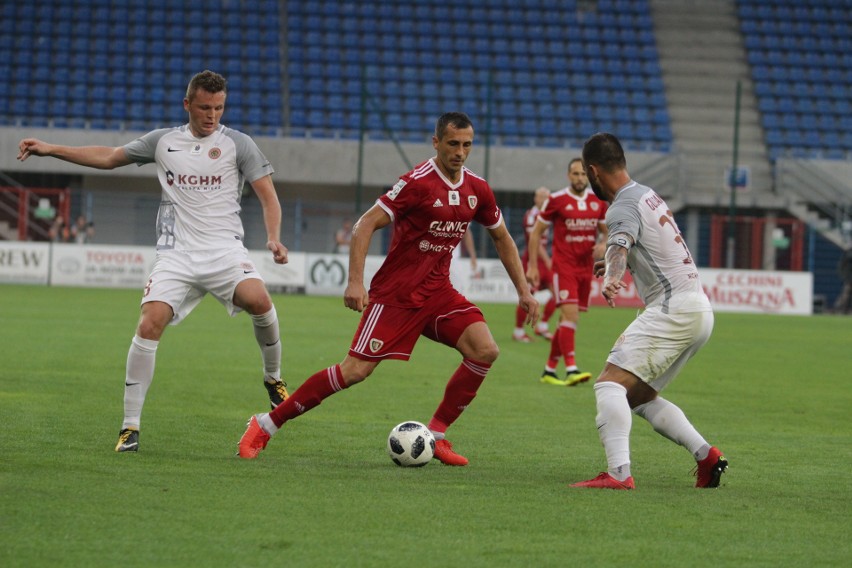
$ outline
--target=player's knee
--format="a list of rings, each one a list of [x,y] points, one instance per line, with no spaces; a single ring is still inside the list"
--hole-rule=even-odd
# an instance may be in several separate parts
[[[358,360],[353,358],[348,358],[340,364],[341,375],[344,383],[348,386],[358,383],[366,379],[372,372],[375,368],[375,364]]]
[[[165,326],[148,319],[143,318],[139,323],[136,330],[136,335],[143,339],[155,341],[159,341],[163,333]]]
[[[499,357],[499,346],[494,342],[492,341],[475,347],[472,359],[485,363],[493,363]]]

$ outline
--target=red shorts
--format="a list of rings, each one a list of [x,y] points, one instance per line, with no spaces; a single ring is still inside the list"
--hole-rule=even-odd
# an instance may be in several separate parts
[[[355,358],[370,361],[378,361],[386,359],[408,360],[417,341],[421,335],[454,348],[465,329],[473,323],[486,321],[480,309],[454,289],[430,300],[427,305],[417,308],[404,308],[371,303],[365,309],[348,353]]]
[[[577,304],[580,311],[587,311],[588,309],[591,286],[593,275],[590,271],[588,274],[583,274],[571,272],[556,272],[553,277],[553,286],[555,297],[555,301],[557,306],[564,304]]]

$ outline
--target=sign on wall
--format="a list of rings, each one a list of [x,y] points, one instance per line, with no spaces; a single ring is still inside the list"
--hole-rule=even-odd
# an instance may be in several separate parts
[[[155,250],[150,247],[9,242],[1,242],[0,247],[0,283],[123,288],[143,288],[156,256]],[[807,315],[813,313],[813,274],[805,272],[710,269],[700,267],[699,272],[703,286],[716,311]],[[348,281],[348,255],[290,253],[288,265],[275,265],[269,251],[249,251],[252,260],[272,291],[316,295],[329,295],[342,297]],[[471,271],[468,259],[456,259],[452,272],[452,280],[457,288],[473,302],[517,303],[517,296],[514,287],[500,261],[496,259],[479,259],[476,271]],[[642,306],[633,282],[628,273],[624,278],[627,285],[616,298],[617,307],[637,308]],[[366,288],[384,260],[383,256],[371,255],[366,258],[364,283]],[[606,303],[600,293],[601,279],[593,279],[590,304],[605,307]]]

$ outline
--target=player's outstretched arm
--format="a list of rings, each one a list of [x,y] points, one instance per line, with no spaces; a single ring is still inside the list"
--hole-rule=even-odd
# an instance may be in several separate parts
[[[250,183],[258,198],[262,207],[264,223],[267,233],[267,249],[272,253],[275,264],[286,264],[288,260],[288,250],[280,241],[281,219],[282,215],[280,203],[272,181],[271,176],[265,176]]]
[[[499,257],[515,287],[519,298],[519,305],[527,314],[526,324],[535,325],[539,319],[538,301],[533,297],[523,269],[517,247],[506,226],[502,220],[500,225],[495,229],[489,229],[489,233],[493,241]]]
[[[127,165],[133,162],[126,155],[123,147],[91,146],[69,146],[50,144],[34,138],[25,138],[19,142],[19,152],[17,159],[23,162],[30,156],[49,156],[83,166],[108,170]]]
[[[364,270],[366,259],[373,233],[377,230],[387,226],[391,221],[391,217],[377,204],[363,214],[353,226],[350,244],[348,282],[344,294],[344,303],[346,307],[359,312],[363,311],[369,302],[369,297],[363,282],[364,278]]]

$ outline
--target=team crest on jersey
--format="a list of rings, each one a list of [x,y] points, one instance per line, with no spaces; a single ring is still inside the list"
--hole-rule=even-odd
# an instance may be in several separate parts
[[[406,184],[405,180],[399,180],[392,188],[387,194],[389,199],[394,200]]]
[[[374,353],[378,352],[383,346],[384,342],[381,340],[373,338],[374,339],[370,339],[369,346],[371,351]]]
[[[590,205],[591,209],[596,211],[597,210],[599,209],[599,203],[595,201],[592,201]]]
[[[221,150],[217,147],[215,147],[210,149],[208,153],[208,157],[212,160],[218,159],[221,155]]]
[[[468,196],[468,203],[471,209],[473,209],[476,207],[478,200],[476,196],[474,195],[470,195],[472,196]]]

